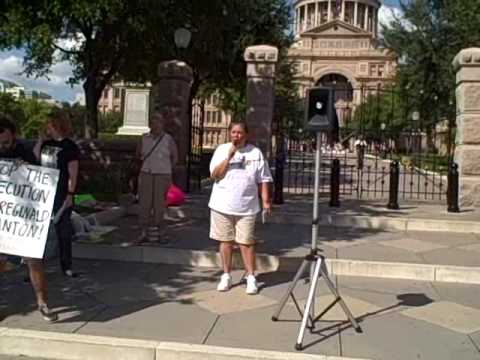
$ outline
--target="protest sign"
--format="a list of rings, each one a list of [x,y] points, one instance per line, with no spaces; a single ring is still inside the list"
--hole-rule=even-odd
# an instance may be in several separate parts
[[[59,170],[30,165],[21,165],[15,162],[0,160],[0,253],[36,258],[43,258],[44,250],[52,215],[52,211],[59,174]]]

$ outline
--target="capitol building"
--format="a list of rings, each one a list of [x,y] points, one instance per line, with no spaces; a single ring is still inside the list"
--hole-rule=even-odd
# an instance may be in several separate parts
[[[296,65],[297,74],[296,78],[301,96],[304,96],[306,89],[315,86],[332,86],[346,91],[338,91],[337,102],[337,107],[348,106],[354,106],[360,103],[360,91],[353,90],[362,88],[373,89],[382,88],[393,80],[396,68],[396,56],[392,51],[379,47],[379,10],[381,3],[377,0],[355,0],[351,1],[327,0],[295,0],[294,5],[294,12],[295,16],[294,27],[295,42],[289,51],[289,58],[293,60]]]

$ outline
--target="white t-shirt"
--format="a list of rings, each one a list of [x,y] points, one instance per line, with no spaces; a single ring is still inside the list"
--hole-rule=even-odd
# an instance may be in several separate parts
[[[265,161],[262,153],[258,148],[248,143],[246,146],[238,150],[230,161],[228,169],[224,178],[214,183],[208,207],[214,210],[225,214],[242,216],[257,214],[260,210],[258,191],[258,184],[273,181],[269,167]],[[210,163],[210,174],[222,162],[228,158],[228,154],[232,144],[228,143],[217,146]]]
[[[366,147],[367,144],[365,140],[361,140],[357,139],[354,144],[355,146],[359,146]]]

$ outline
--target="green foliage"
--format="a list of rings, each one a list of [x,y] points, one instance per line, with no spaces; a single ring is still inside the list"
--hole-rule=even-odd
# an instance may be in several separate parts
[[[123,123],[123,117],[121,113],[119,112],[109,112],[105,113],[99,114],[99,131],[103,133],[116,133],[119,127],[121,127]]]
[[[366,138],[379,140],[382,136],[382,123],[387,130],[390,137],[397,137],[401,131],[405,130],[411,126],[408,115],[409,111],[409,107],[407,95],[401,93],[399,89],[394,87],[388,87],[384,89],[369,89],[370,93],[360,105],[355,108],[352,121],[348,123],[349,130],[353,130],[354,132],[364,134]]]
[[[15,123],[17,127],[19,132],[21,132],[21,130],[26,121],[24,112],[22,108],[20,103],[16,101],[14,97],[10,94],[0,93],[0,112],[8,115],[12,118]]]
[[[52,105],[39,101],[32,99],[25,99],[19,101],[20,105],[23,109],[26,121],[22,126],[22,133],[24,137],[29,138],[36,138],[39,132],[43,127],[47,118],[47,117],[51,110]]]
[[[33,99],[21,99],[17,100],[9,94],[0,94],[0,111],[9,115],[14,121],[17,126],[20,135],[26,138],[36,138],[40,129],[42,128],[52,107],[52,105]]]
[[[392,49],[399,55],[400,61],[398,79],[400,86],[410,93],[412,101],[411,105],[420,111],[422,118],[428,123],[434,122],[432,106],[439,112],[439,118],[446,117],[450,119],[454,117],[455,85],[455,77],[452,65],[452,60],[461,49],[473,46],[478,46],[480,42],[480,0],[450,0],[446,1],[430,0],[417,0],[413,1],[404,1],[401,5],[404,16],[395,20],[384,29],[384,34],[386,46]]]
[[[82,0],[56,0],[42,1],[20,0],[6,0],[1,2],[0,29],[0,47],[21,47],[25,49],[25,72],[30,75],[48,75],[52,65],[59,61],[69,61],[74,70],[70,83],[82,83],[86,97],[87,115],[86,119],[87,135],[96,136],[98,129],[97,105],[100,95],[107,84],[117,78],[135,82],[156,81],[157,67],[161,61],[177,58],[187,61],[194,71],[193,97],[201,85],[208,82],[218,88],[233,88],[237,91],[245,76],[243,53],[247,46],[266,43],[285,48],[288,42],[286,33],[290,20],[290,10],[287,0],[216,0],[202,1],[180,0],[100,0],[96,1]],[[192,33],[192,40],[188,49],[180,51],[174,44],[174,31],[181,27],[187,27]],[[75,46],[66,46],[74,42]]]

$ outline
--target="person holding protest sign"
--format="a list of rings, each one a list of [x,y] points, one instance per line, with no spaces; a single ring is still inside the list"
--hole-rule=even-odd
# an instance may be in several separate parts
[[[74,233],[71,217],[74,203],[74,196],[76,190],[79,168],[80,149],[70,137],[72,133],[72,127],[70,119],[62,109],[53,109],[48,118],[45,134],[41,133],[38,141],[34,149],[34,152],[41,166],[59,169],[60,174],[54,204],[53,211],[55,215],[54,220],[58,241],[60,256],[60,263],[63,274],[69,277],[75,277],[76,275],[72,270],[72,240]]]
[[[16,161],[26,163],[35,164],[36,160],[32,152],[26,150],[16,139],[16,127],[7,115],[0,114],[0,159]],[[24,260],[28,267],[30,280],[36,296],[38,308],[42,316],[46,321],[51,322],[58,320],[58,315],[52,312],[47,305],[47,286],[42,259],[25,258]],[[0,256],[0,268],[3,268],[5,259]]]

